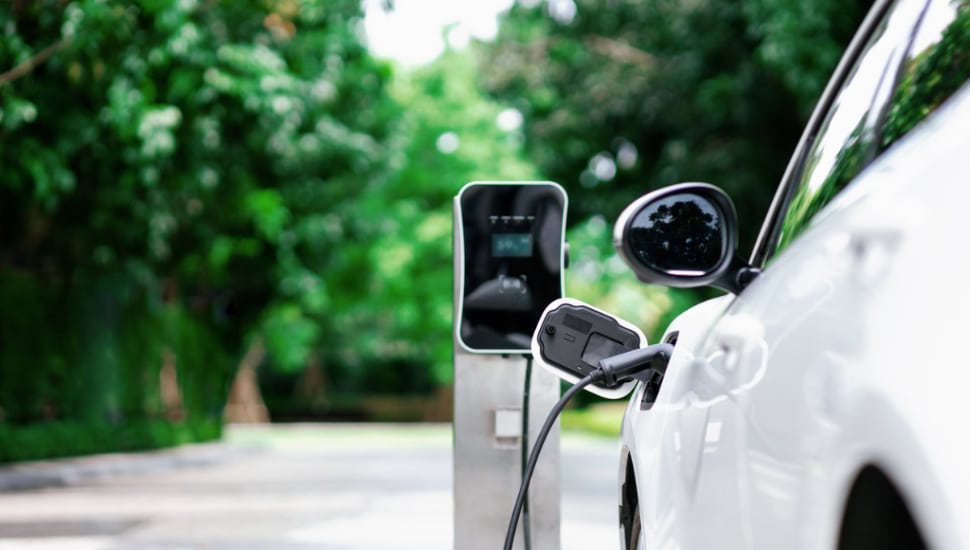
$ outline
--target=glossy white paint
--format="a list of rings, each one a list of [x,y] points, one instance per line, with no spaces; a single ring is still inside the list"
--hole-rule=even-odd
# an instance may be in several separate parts
[[[970,443],[966,442],[970,380],[966,349],[970,331],[970,295],[964,290],[970,273],[970,149],[966,123],[970,120],[970,89],[965,88],[865,171],[813,221],[813,225],[736,298],[729,296],[695,306],[668,328],[680,337],[655,406],[640,411],[641,387],[634,392],[623,425],[624,456],[633,462],[637,480],[644,548],[655,550],[720,550],[835,549],[846,498],[857,473],[867,464],[879,467],[899,490],[929,547],[939,550],[970,549]]]

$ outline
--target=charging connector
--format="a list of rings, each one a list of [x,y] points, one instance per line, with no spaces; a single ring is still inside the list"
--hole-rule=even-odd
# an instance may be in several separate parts
[[[655,373],[662,375],[666,372],[666,366],[673,351],[673,345],[662,343],[643,348],[631,350],[617,355],[600,360],[599,365],[600,378],[605,385],[619,385],[631,380],[648,381]]]

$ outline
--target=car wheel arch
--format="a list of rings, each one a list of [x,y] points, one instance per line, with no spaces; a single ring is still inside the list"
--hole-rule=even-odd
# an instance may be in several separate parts
[[[872,548],[883,548],[893,550],[925,550],[927,546],[904,495],[886,473],[877,464],[868,464],[861,468],[853,479],[848,491],[842,512],[838,535],[838,550],[860,550]]]
[[[625,461],[623,481],[620,487],[620,496],[619,517],[620,531],[625,550],[634,550],[639,529],[634,528],[639,525],[639,499],[634,462],[632,454],[628,454]]]

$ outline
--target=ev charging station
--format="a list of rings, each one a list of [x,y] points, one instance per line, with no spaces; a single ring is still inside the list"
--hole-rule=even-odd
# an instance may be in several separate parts
[[[454,200],[454,548],[464,550],[493,550],[501,547],[529,452],[535,442],[536,433],[560,395],[560,378],[544,369],[532,369],[531,345],[534,331],[547,305],[563,296],[563,271],[567,258],[564,238],[567,197],[562,187],[552,182],[472,182],[463,187]],[[515,537],[516,549],[560,550],[560,457],[558,422],[550,433],[535,471],[524,513]]]

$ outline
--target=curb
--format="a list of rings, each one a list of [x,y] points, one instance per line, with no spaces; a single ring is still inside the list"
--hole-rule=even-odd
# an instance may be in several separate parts
[[[251,454],[256,449],[243,449],[220,442],[212,442],[186,445],[174,448],[141,452],[104,454],[0,465],[0,493],[55,487],[64,487],[116,476],[153,473],[193,467],[202,467]]]

